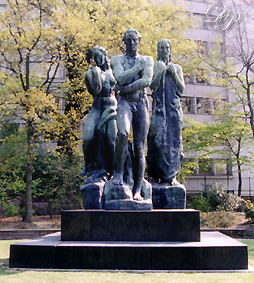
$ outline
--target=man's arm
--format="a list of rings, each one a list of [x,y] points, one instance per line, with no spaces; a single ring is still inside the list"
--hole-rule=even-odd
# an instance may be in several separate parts
[[[134,92],[139,90],[143,90],[144,88],[149,86],[152,80],[153,76],[153,70],[154,62],[152,58],[153,57],[148,56],[144,58],[145,62],[146,63],[142,72],[142,76],[141,78],[126,86],[121,86],[117,88],[115,89],[117,90],[121,90],[119,91],[123,94]]]
[[[124,70],[121,60],[121,57],[119,56],[115,56],[111,58],[111,67],[113,71],[114,76],[118,84],[121,85],[127,84],[130,80],[144,68],[145,63],[143,59],[144,58],[141,58],[135,62],[134,66],[130,69],[126,70]]]

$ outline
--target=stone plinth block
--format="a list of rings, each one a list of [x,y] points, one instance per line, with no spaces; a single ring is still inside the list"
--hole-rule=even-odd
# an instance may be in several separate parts
[[[104,189],[104,208],[107,210],[152,210],[152,202],[151,197],[152,193],[152,187],[150,183],[144,179],[142,183],[141,190],[141,194],[144,200],[139,201],[133,200],[133,194],[131,188],[128,184],[118,185],[113,184],[112,179],[106,183]]]
[[[102,182],[91,183],[81,186],[80,190],[82,191],[83,199],[83,205],[84,209],[99,209],[103,208],[102,198],[103,194],[103,190],[104,188],[105,182],[101,181]]]
[[[111,180],[106,183],[104,191],[104,196],[105,202],[115,200],[132,200],[132,192],[129,187],[129,186],[125,184],[123,185],[115,185],[111,182],[113,181]]]
[[[49,237],[43,237],[39,239],[16,243],[11,245],[10,254],[10,267],[23,268],[85,269],[132,270],[235,270],[248,270],[248,257],[247,246],[229,237],[217,232],[201,232],[201,242],[107,242],[103,241],[97,242],[86,242],[60,241],[60,232]]]
[[[105,201],[105,209],[108,210],[152,210],[152,200],[150,199],[141,201],[129,200],[119,200]]]
[[[172,186],[165,184],[161,184],[153,183],[152,186],[152,192],[153,208],[156,209],[185,209],[186,205],[186,190],[184,185],[180,184],[176,186]]]
[[[126,211],[102,210],[98,211],[86,210],[74,210],[62,211],[61,228],[63,241],[146,241],[167,242],[171,241],[178,242],[185,242],[200,241],[200,229],[199,210],[163,210],[141,211]]]

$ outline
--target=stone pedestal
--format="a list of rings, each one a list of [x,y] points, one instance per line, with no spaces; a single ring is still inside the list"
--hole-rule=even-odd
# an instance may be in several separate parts
[[[136,242],[102,241],[98,242],[84,241],[61,241],[61,237],[60,232],[37,239],[12,244],[10,250],[10,267],[17,268],[41,268],[64,269],[134,270],[197,270],[195,271],[204,270],[248,270],[248,257],[247,246],[229,237],[217,232],[201,232],[201,242]]]
[[[153,207],[151,197],[152,193],[152,187],[150,183],[144,179],[142,183],[141,191],[141,195],[144,199],[139,201],[133,200],[133,196],[132,189],[129,185],[125,183],[122,185],[117,185],[113,184],[112,179],[106,183],[104,189],[104,208],[107,210],[152,210]]]
[[[115,211],[99,210],[101,211],[73,210],[63,211],[61,217],[61,236],[63,241],[125,241],[146,242],[150,241],[155,242],[196,242],[200,241],[200,228],[199,211],[190,209],[186,210],[164,210],[142,211]]]
[[[153,183],[152,186],[152,192],[153,208],[156,209],[185,209],[186,205],[186,191],[185,186],[181,184],[174,186],[169,185],[167,184],[163,184]]]
[[[103,207],[102,201],[103,191],[105,183],[104,181],[100,181],[100,182],[93,183],[89,183],[81,186],[80,190],[82,191],[83,199],[83,205],[84,209],[102,209]]]

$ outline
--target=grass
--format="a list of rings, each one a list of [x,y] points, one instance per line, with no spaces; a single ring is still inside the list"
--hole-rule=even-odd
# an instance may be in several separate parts
[[[68,282],[75,283],[101,283],[108,282],[112,283],[116,282],[137,283],[135,282],[142,283],[181,282],[186,283],[193,282],[197,283],[202,282],[210,283],[227,281],[231,283],[237,282],[242,283],[254,282],[254,273],[169,273],[165,272],[157,273],[120,272],[100,271],[95,272],[93,271],[54,271],[46,270],[48,271],[38,270],[25,270],[11,269],[7,267],[9,255],[9,247],[11,243],[14,243],[18,241],[10,241],[4,240],[0,242],[0,282],[3,283],[48,283],[46,282],[55,283],[64,283]],[[242,240],[240,241],[248,245],[249,257],[249,262],[254,268],[254,240]]]

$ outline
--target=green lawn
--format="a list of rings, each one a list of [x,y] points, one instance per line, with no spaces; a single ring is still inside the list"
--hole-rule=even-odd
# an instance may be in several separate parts
[[[159,273],[148,273],[126,272],[104,272],[100,271],[96,272],[84,271],[41,271],[35,270],[31,271],[25,270],[19,270],[11,269],[7,267],[9,255],[9,247],[11,243],[18,242],[16,241],[0,241],[0,283],[10,283],[14,282],[21,283],[42,283],[46,282],[53,283],[64,283],[68,282],[75,283],[97,283],[112,282],[143,283],[152,282],[156,283],[165,282],[181,282],[185,283],[194,282],[202,282],[202,283],[231,281],[229,283],[238,282],[245,282],[247,283],[254,282],[254,273],[165,273],[167,272]],[[240,241],[248,245],[249,257],[249,264],[254,265],[254,240],[242,240]]]

